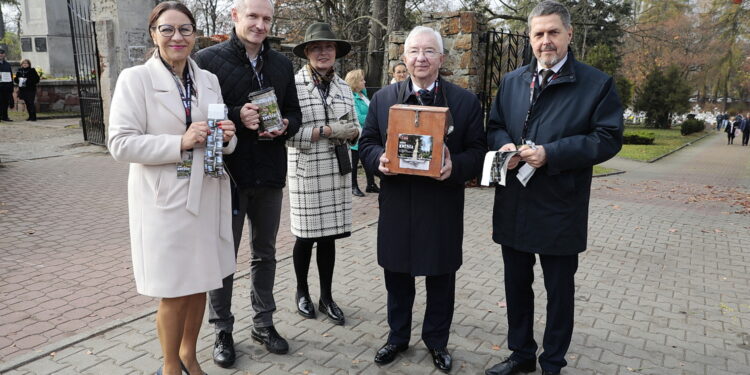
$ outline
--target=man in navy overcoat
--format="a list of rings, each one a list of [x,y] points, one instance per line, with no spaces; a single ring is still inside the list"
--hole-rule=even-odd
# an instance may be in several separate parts
[[[464,183],[479,174],[486,148],[481,109],[476,95],[439,77],[439,69],[445,59],[441,35],[431,28],[417,26],[405,40],[404,58],[411,78],[385,87],[373,95],[359,147],[359,152],[365,168],[381,176],[377,252],[379,265],[384,268],[384,276],[388,297],[388,322],[390,330],[387,342],[376,353],[375,362],[382,365],[392,362],[398,353],[407,349],[411,335],[412,312],[415,295],[415,276],[426,276],[427,301],[422,330],[422,339],[432,355],[434,366],[443,371],[450,371],[452,362],[447,346],[454,306],[455,275],[462,262]],[[415,104],[448,107],[453,120],[453,128],[446,141],[446,162],[437,178],[391,173],[388,167],[399,160],[388,160],[384,154],[390,107],[395,104]]]
[[[621,149],[623,128],[623,108],[617,95],[612,77],[576,60],[568,49],[573,33],[568,10],[555,1],[542,1],[529,15],[530,41],[535,57],[530,64],[505,75],[493,105],[487,131],[488,145],[491,150],[515,150],[520,144],[520,154],[512,160],[505,187],[496,187],[493,217],[493,240],[501,245],[504,263],[508,326],[508,346],[512,353],[509,358],[485,371],[489,375],[504,375],[535,371],[537,346],[533,336],[534,311],[533,268],[538,253],[544,275],[544,283],[547,293],[547,320],[539,363],[544,374],[558,374],[566,364],[565,357],[572,336],[574,307],[574,278],[578,265],[578,254],[586,250],[589,200],[593,166],[611,158]],[[518,166],[533,173],[525,186],[517,179]]]

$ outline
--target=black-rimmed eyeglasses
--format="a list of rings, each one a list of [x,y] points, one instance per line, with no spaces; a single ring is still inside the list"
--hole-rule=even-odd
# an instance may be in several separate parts
[[[175,33],[175,26],[171,25],[164,24],[164,25],[153,26],[150,28],[158,30],[159,34],[165,37],[172,37]],[[191,24],[178,25],[177,29],[182,36],[192,36],[195,32],[195,25]]]

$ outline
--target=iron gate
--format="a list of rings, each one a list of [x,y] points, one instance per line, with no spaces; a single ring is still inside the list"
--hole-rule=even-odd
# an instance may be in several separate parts
[[[486,124],[489,119],[489,111],[503,75],[531,62],[531,49],[528,36],[524,34],[516,34],[504,31],[489,30],[482,38],[486,48],[485,52],[484,79],[479,97],[481,102]]]
[[[99,80],[100,76],[99,53],[96,41],[95,24],[90,19],[90,0],[67,0],[70,24],[80,108],[81,118],[84,140],[94,144],[105,145],[105,127],[100,85]]]

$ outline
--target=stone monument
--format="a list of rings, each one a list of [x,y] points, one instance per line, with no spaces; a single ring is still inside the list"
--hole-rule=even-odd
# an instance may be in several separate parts
[[[72,41],[67,2],[63,0],[22,0],[21,34],[20,38],[22,53],[22,57],[30,60],[33,66],[43,69],[45,75],[58,77],[75,75]]]

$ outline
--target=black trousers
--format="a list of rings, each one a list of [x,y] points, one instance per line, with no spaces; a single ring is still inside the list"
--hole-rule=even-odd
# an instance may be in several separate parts
[[[351,150],[352,164],[352,187],[358,187],[357,174],[357,169],[360,161],[359,154],[357,150]],[[365,169],[366,180],[368,186],[374,185],[374,176]]]
[[[750,139],[750,130],[749,130],[742,132],[742,145],[748,145],[748,143]],[[748,126],[750,126],[749,124]]]
[[[13,89],[8,90],[3,87],[0,91],[0,119],[8,119],[8,109],[13,100]]]
[[[250,300],[254,313],[252,318],[254,326],[259,328],[273,326],[273,314],[276,308],[273,292],[277,262],[276,257],[276,240],[280,221],[283,193],[281,188],[256,187],[236,190],[238,200],[237,213],[232,218],[235,258],[236,260],[246,219],[250,227],[251,271],[251,283]],[[223,288],[209,291],[209,323],[214,324],[216,331],[232,332],[235,319],[231,309],[233,289],[234,273],[223,279]],[[238,188],[232,187],[233,192]]]
[[[425,313],[422,328],[422,339],[427,347],[431,349],[439,349],[447,347],[449,332],[453,317],[455,294],[455,272],[446,275],[426,276],[426,289],[427,295]],[[415,277],[405,273],[392,272],[384,268],[386,288],[388,292],[387,308],[390,331],[388,339],[388,343],[399,345],[408,344],[411,336],[412,312],[415,295]]]
[[[29,115],[29,119],[35,120],[36,118],[35,98],[36,94],[34,91],[28,92],[29,91],[19,92],[19,98],[23,100],[26,106]]]
[[[566,364],[565,355],[569,347],[573,331],[574,315],[574,295],[575,289],[574,278],[578,265],[578,255],[566,256],[539,255],[544,277],[544,283],[547,294],[547,320],[543,338],[543,352],[539,357],[539,362],[544,371],[559,372]],[[512,352],[511,359],[522,361],[536,358],[537,345],[533,336],[534,310],[534,293],[532,287],[534,276],[533,267],[536,261],[536,255],[532,253],[522,252],[503,245],[502,250],[505,269],[505,285],[508,314],[508,346]]]

